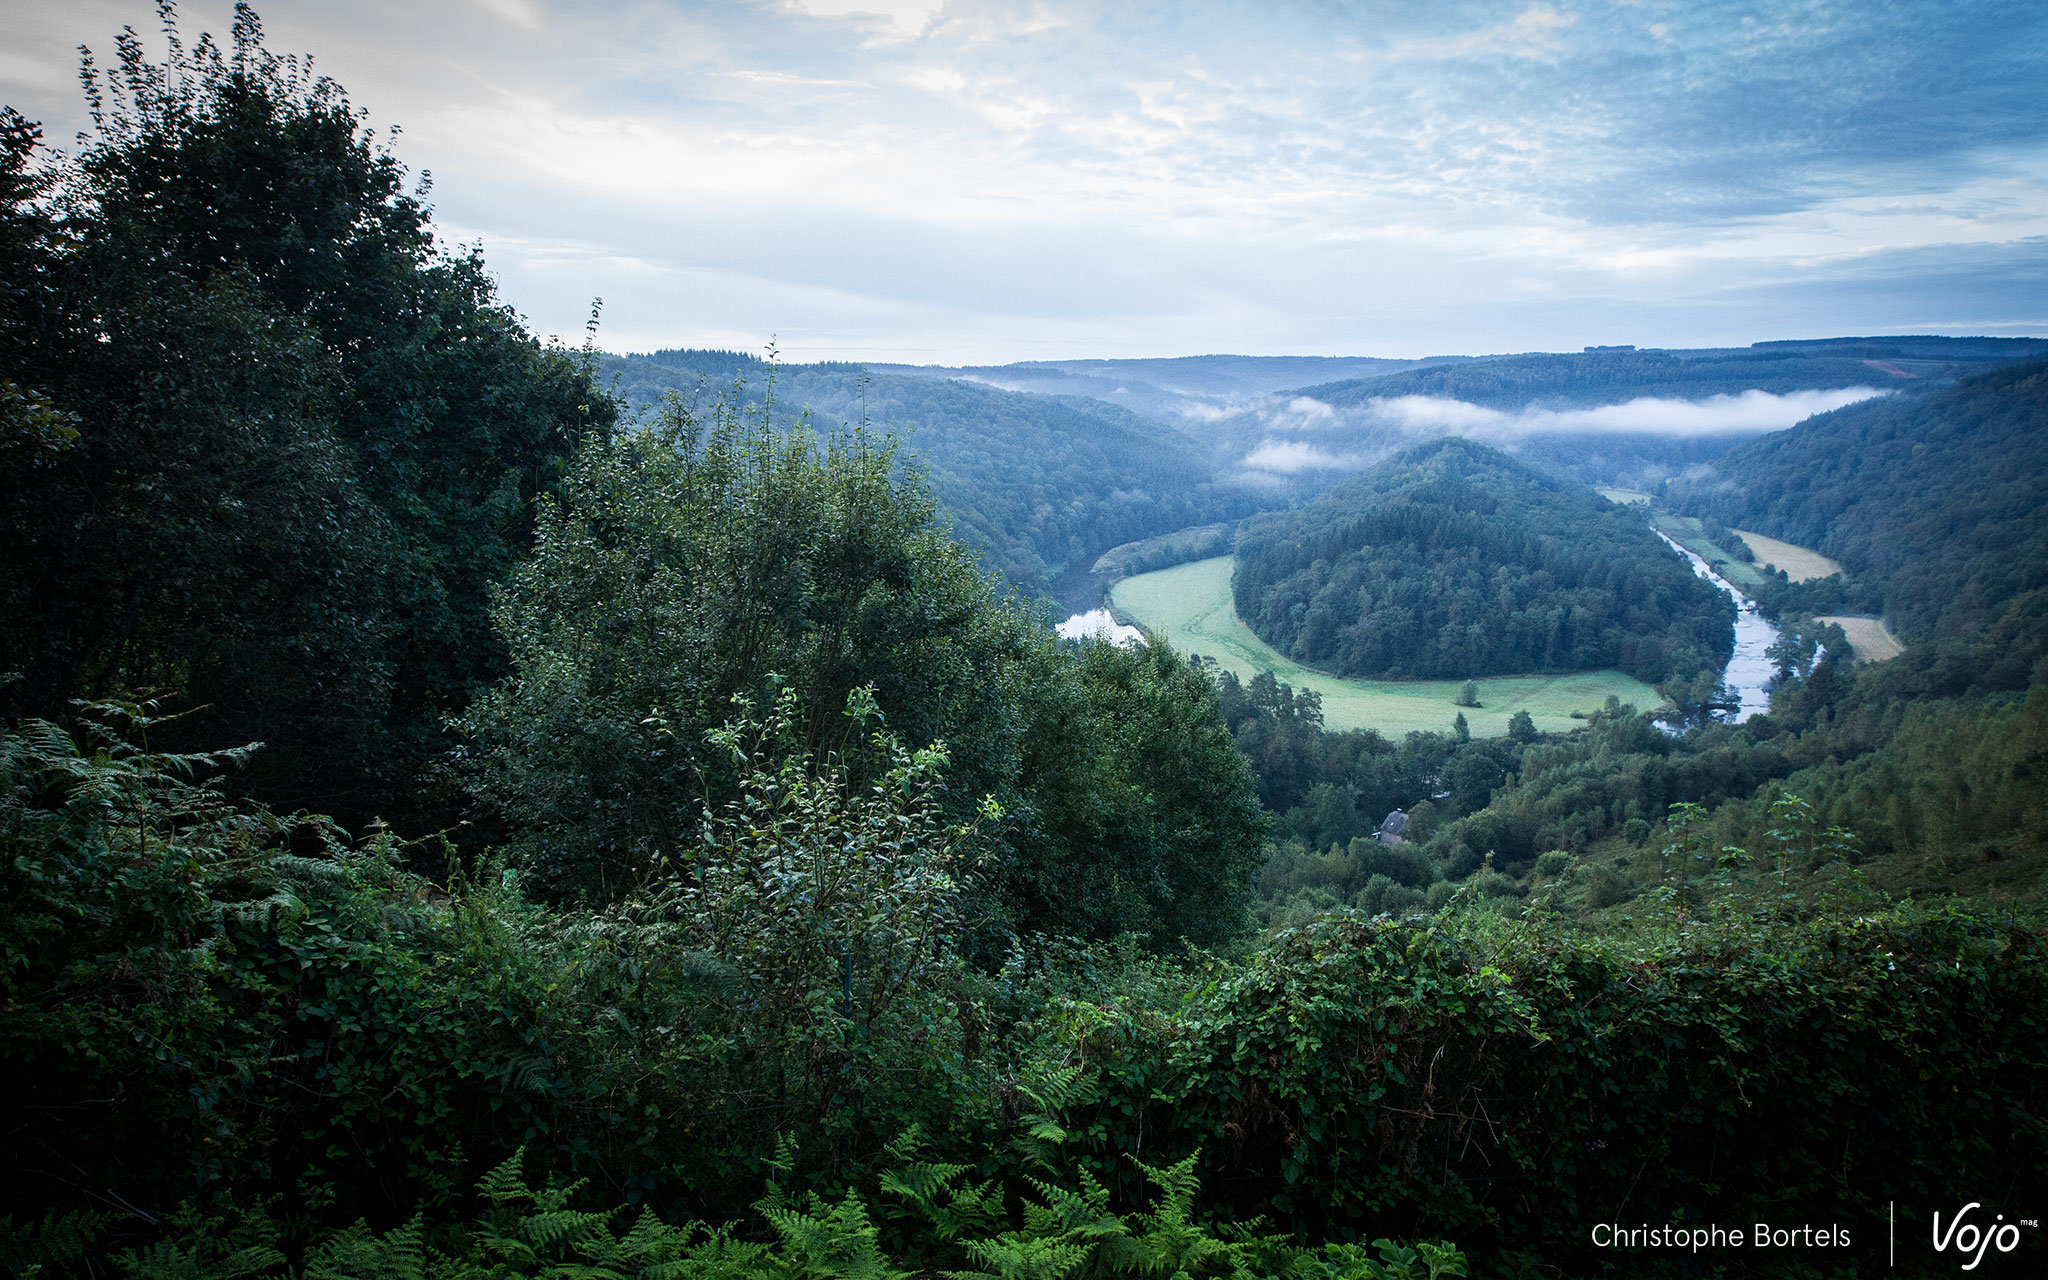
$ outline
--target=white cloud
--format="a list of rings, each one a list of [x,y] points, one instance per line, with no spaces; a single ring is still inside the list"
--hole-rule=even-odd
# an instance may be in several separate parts
[[[1250,469],[1286,475],[1309,470],[1332,470],[1356,467],[1362,460],[1354,455],[1337,455],[1303,442],[1267,440],[1246,456],[1242,465]]]
[[[1576,15],[1561,13],[1551,5],[1532,5],[1510,20],[1464,32],[1404,40],[1396,43],[1391,51],[1395,59],[1453,60],[1499,53],[1522,59],[1553,59],[1565,50],[1558,33],[1576,24]]]
[[[1302,419],[1306,423],[1326,422],[1335,419],[1335,409],[1331,405],[1307,396],[1297,396],[1288,401],[1288,410]]]
[[[529,30],[537,30],[540,24],[539,15],[531,0],[473,0],[477,7],[516,26]]]
[[[1453,399],[1417,396],[1368,400],[1366,413],[1419,434],[1462,434],[1492,438],[1512,438],[1540,434],[1659,434],[1684,437],[1765,432],[1787,428],[1808,417],[1887,393],[1867,386],[1776,394],[1753,389],[1734,395],[1717,395],[1701,400],[1642,397],[1620,404],[1569,410],[1529,409],[1508,413]]]
[[[1749,21],[1758,11],[1709,1],[1608,18],[1562,0],[1489,6],[1101,5],[1082,0],[634,0],[598,8],[555,0],[261,0],[271,47],[312,53],[380,123],[401,123],[400,159],[435,173],[438,215],[484,236],[508,298],[546,331],[579,331],[591,293],[607,296],[606,342],[703,343],[749,328],[808,336],[805,355],[973,363],[1025,358],[1202,352],[1415,356],[1631,342],[1646,346],[1741,345],[1760,338],[1927,331],[2040,332],[2048,167],[2038,108],[2048,8],[1967,0],[1936,15],[1922,6],[1875,6],[1853,22]],[[71,75],[79,42],[106,53],[140,0],[15,1],[0,62],[0,86],[61,145],[85,122]],[[580,279],[497,257],[493,245],[586,242],[608,261],[659,263],[667,274]],[[779,281],[774,293],[659,293],[678,273]],[[232,22],[229,0],[185,0],[186,41]],[[1336,429],[1298,413],[1270,427],[1275,440]]]
[[[1454,399],[1413,395],[1401,397],[1372,399],[1368,403],[1374,413],[1411,429],[1449,433],[1491,429],[1508,420],[1508,414]]]
[[[897,39],[913,38],[925,30],[940,13],[944,3],[929,3],[924,0],[787,0],[786,9],[812,17],[853,21],[884,28],[887,35]]]

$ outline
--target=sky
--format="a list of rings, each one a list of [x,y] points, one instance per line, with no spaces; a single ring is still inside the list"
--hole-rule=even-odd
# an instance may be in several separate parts
[[[540,333],[579,342],[594,297],[604,299],[599,344],[614,351],[777,345],[785,359],[962,364],[1217,353],[1392,356],[1574,350],[1584,345],[1721,346],[1767,339],[1898,333],[2048,335],[2048,3],[1603,0],[1490,3],[932,3],[927,0],[584,0],[269,0],[256,6],[273,52],[309,52],[380,128],[401,127],[394,151],[414,171],[430,171],[437,226],[450,243],[480,243],[506,297]],[[88,124],[75,74],[80,43],[107,59],[124,23],[156,40],[155,6],[140,0],[0,0],[0,95],[63,143]],[[178,11],[185,38],[230,27],[229,5],[188,0]]]

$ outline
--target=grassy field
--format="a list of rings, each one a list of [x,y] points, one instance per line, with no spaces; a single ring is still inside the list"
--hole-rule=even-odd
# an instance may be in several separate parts
[[[1751,589],[1761,584],[1763,579],[1757,567],[1736,559],[1725,549],[1706,537],[1700,519],[1659,511],[1652,518],[1653,525],[1682,546],[1703,558],[1714,571],[1739,589]]]
[[[1649,505],[1653,500],[1652,495],[1638,490],[1612,487],[1601,487],[1596,491],[1612,502],[1622,505]]]
[[[1904,651],[1904,645],[1888,630],[1880,619],[1864,616],[1835,615],[1819,617],[1817,621],[1840,625],[1854,650],[1856,663],[1885,661],[1897,656]]]
[[[1326,727],[1337,730],[1371,727],[1395,739],[1412,730],[1447,730],[1462,709],[1474,736],[1501,736],[1513,711],[1527,710],[1541,731],[1569,730],[1580,724],[1570,713],[1598,710],[1610,694],[1645,711],[1663,703],[1651,687],[1613,670],[1550,676],[1497,677],[1478,680],[1480,708],[1460,708],[1454,704],[1463,681],[1350,681],[1299,665],[1270,648],[1236,617],[1230,591],[1231,559],[1227,555],[1127,578],[1112,589],[1112,600],[1122,616],[1165,638],[1177,651],[1210,656],[1245,681],[1263,669],[1294,688],[1314,690],[1321,695]]]
[[[1797,582],[1822,578],[1844,572],[1840,564],[1812,550],[1737,528],[1734,532],[1750,547],[1758,564],[1773,566],[1784,571],[1791,580]]]

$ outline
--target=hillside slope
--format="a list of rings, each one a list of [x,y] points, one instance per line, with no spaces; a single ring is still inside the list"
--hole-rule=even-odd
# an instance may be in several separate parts
[[[1881,590],[1887,618],[1909,639],[1964,635],[1994,623],[2027,593],[2048,587],[2048,359],[1993,370],[1927,393],[1853,405],[1731,449],[1704,474],[1667,486],[1666,500],[1678,509],[1820,550]]]
[[[1089,399],[1017,393],[973,382],[866,372],[854,365],[824,364],[773,368],[774,416],[779,425],[793,425],[807,410],[823,425],[865,420],[882,429],[903,432],[902,455],[924,465],[959,538],[979,549],[984,567],[999,571],[1028,593],[1059,596],[1070,583],[1092,604],[1100,589],[1087,580],[1087,570],[1099,554],[1123,543],[1211,521],[1233,519],[1260,505],[1249,489],[1212,482],[1209,461],[1185,436],[1136,414]],[[632,408],[646,408],[670,389],[702,399],[731,391],[735,378],[745,380],[739,396],[757,410],[769,398],[771,367],[755,358],[723,352],[677,351],[646,357],[605,357],[600,370]]]
[[[1733,608],[1725,595],[1700,579],[1633,514],[1568,481],[1539,474],[1497,450],[1455,437],[1418,446],[1337,487],[1298,511],[1257,516],[1240,525],[1233,589],[1238,613],[1262,639],[1297,660],[1353,677],[1440,678],[1613,667],[1648,682],[1686,676],[1726,661]]]

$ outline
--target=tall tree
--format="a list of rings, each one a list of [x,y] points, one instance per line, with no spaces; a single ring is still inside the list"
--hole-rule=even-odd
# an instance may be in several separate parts
[[[133,29],[120,33],[113,67],[84,67],[95,132],[72,165],[36,165],[27,123],[8,121],[6,253],[34,289],[12,293],[0,327],[0,376],[40,394],[78,433],[75,449],[47,449],[1,484],[0,518],[25,552],[6,565],[0,593],[14,607],[0,630],[0,671],[19,675],[0,695],[12,712],[56,713],[67,699],[135,685],[168,686],[209,710],[190,724],[195,736],[261,738],[271,745],[256,764],[271,797],[363,817],[416,807],[423,761],[440,746],[440,722],[504,663],[486,611],[489,593],[531,541],[533,505],[585,431],[607,429],[613,414],[582,360],[539,344],[496,298],[479,257],[438,247],[423,194],[334,82],[264,48],[256,14],[239,4],[228,48],[206,37],[187,47],[168,0],[158,6],[170,57],[153,63]]]
[[[1182,936],[1212,942],[1236,927],[1263,826],[1248,773],[1223,724],[1212,685],[1164,646],[1126,654],[1095,643],[1071,656],[1034,612],[999,594],[965,549],[940,534],[931,492],[895,472],[890,444],[856,429],[821,441],[722,405],[701,421],[674,404],[651,431],[587,446],[558,497],[545,502],[538,546],[498,606],[513,669],[464,716],[470,779],[536,881],[559,897],[612,898],[674,873],[705,816],[731,797],[733,764],[708,735],[737,714],[736,696],[758,707],[792,690],[806,752],[837,751],[866,786],[886,762],[868,757],[843,712],[850,691],[869,686],[886,725],[907,744],[943,743],[950,755],[946,806],[954,821],[971,821],[987,797],[1000,809],[991,861],[972,873],[987,928],[1105,937],[1135,930],[1166,946]]]

